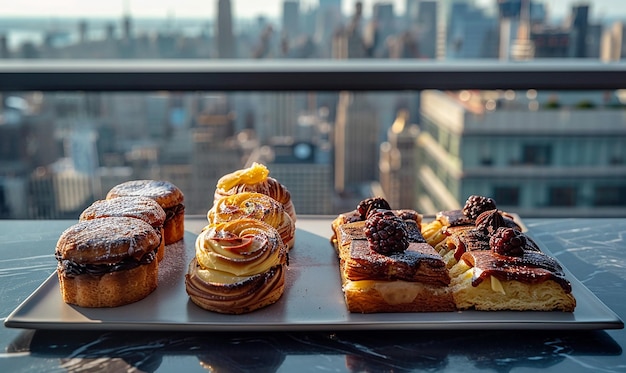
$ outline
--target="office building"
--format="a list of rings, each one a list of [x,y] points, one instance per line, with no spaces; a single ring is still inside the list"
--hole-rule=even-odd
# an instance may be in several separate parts
[[[244,160],[239,145],[233,135],[234,117],[229,106],[228,100],[222,95],[213,95],[200,98],[202,109],[195,119],[196,126],[192,130],[192,139],[190,155],[189,180],[186,198],[188,214],[205,214],[213,203],[213,195],[219,178],[238,169],[242,168]],[[177,176],[184,177],[185,171]],[[171,174],[172,178],[177,175]]]
[[[497,21],[495,18],[485,14],[484,10],[466,2],[455,2],[451,4],[450,13],[450,22],[448,26],[447,35],[446,58],[451,59],[484,58],[493,58],[497,56]]]
[[[407,111],[401,110],[393,124],[388,131],[387,140],[380,145],[380,159],[379,163],[380,185],[384,193],[384,196],[392,208],[415,208],[416,204],[415,197],[416,180],[415,171],[415,162],[417,139],[419,132],[417,125],[411,124],[408,121],[409,116]]]
[[[255,128],[259,139],[263,144],[275,137],[293,137],[298,115],[305,107],[305,95],[301,93],[287,92],[266,92],[257,94],[255,98],[256,102],[255,108],[258,115],[255,124]]]
[[[417,197],[419,210],[426,212],[459,208],[470,194],[480,194],[494,197],[500,208],[513,210],[524,216],[610,216],[623,214],[626,202],[626,129],[623,125],[623,112],[610,107],[615,98],[598,93],[593,101],[590,94],[564,93],[539,95],[535,92],[474,92],[464,91],[457,93],[430,90],[422,92],[422,130],[418,139],[419,148]]]
[[[288,40],[293,40],[298,37],[300,33],[299,24],[299,2],[294,0],[284,0],[282,10],[282,35]]]
[[[575,58],[582,58],[587,57],[587,40],[589,28],[589,5],[584,5],[576,5],[572,7],[570,31],[572,35],[571,39],[572,41],[571,45],[572,49],[571,56]]]
[[[617,61],[626,57],[626,40],[624,23],[620,22],[615,22],[603,32],[601,43],[601,52],[600,59],[606,62],[611,61]]]
[[[377,170],[378,158],[378,134],[379,128],[378,115],[366,93],[360,93],[340,92],[335,123],[335,191],[342,193],[361,184],[370,182],[378,178]]]
[[[315,14],[315,29],[313,37],[314,41],[318,46],[319,50],[319,57],[324,58],[329,58],[331,54],[332,37],[343,23],[341,10],[342,0],[319,0],[319,5]]]
[[[218,0],[216,32],[217,57],[223,59],[236,57],[234,52],[236,51],[232,17],[231,2],[230,0]]]
[[[334,195],[332,187],[332,164],[328,161],[330,157],[320,156],[319,152],[327,152],[331,149],[309,142],[290,142],[283,139],[276,139],[277,141],[261,148],[250,156],[247,162],[247,167],[254,162],[265,164],[270,172],[270,176],[280,181],[289,191],[297,214],[302,215],[330,215],[335,213],[333,206]]]
[[[436,57],[437,21],[437,1],[419,1],[417,8],[417,18],[413,21],[416,28],[417,38],[417,42],[419,49],[419,57],[422,58],[433,59]]]

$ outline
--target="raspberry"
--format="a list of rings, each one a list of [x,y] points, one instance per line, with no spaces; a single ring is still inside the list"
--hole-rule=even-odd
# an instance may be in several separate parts
[[[464,206],[462,211],[464,215],[471,219],[476,219],[482,212],[490,210],[496,209],[496,205],[495,201],[491,198],[477,195],[471,195],[467,200]]]
[[[523,256],[525,247],[527,242],[526,236],[522,233],[511,228],[505,227],[499,227],[491,237],[489,243],[492,250],[498,254],[508,256],[516,256],[518,257]]]
[[[372,197],[361,201],[357,206],[357,210],[361,216],[361,220],[366,220],[371,212],[379,209],[386,210],[391,210],[390,206],[384,198],[380,197]]]
[[[504,218],[497,209],[489,210],[482,213],[477,217],[475,221],[476,229],[487,235],[493,234],[499,227],[503,227],[507,226]]]
[[[409,244],[408,235],[403,220],[395,215],[392,211],[386,210],[381,210],[372,213],[366,221],[364,230],[369,243],[373,250],[382,254],[391,254],[397,252],[401,252],[405,251]]]

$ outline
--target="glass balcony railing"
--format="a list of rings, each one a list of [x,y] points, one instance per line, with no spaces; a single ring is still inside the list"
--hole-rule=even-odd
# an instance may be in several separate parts
[[[211,203],[217,178],[254,161],[265,163],[275,177],[288,186],[299,214],[330,215],[352,209],[364,196],[384,195],[394,207],[415,209],[426,214],[458,207],[471,193],[494,196],[500,207],[528,216],[626,216],[626,64],[579,60],[512,62],[469,60],[454,62],[351,60],[339,61],[319,60],[105,61],[2,60],[0,66],[0,217],[15,219],[75,218],[92,201],[103,198],[109,188],[124,180],[145,178],[170,180],[184,190],[188,214],[205,214]]]

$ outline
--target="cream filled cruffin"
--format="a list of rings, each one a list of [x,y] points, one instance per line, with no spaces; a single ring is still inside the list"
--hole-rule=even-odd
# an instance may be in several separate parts
[[[207,225],[196,239],[196,254],[189,266],[185,281],[187,292],[193,302],[204,309],[222,313],[240,314],[255,310],[276,302],[283,294],[285,282],[285,267],[287,263],[287,248],[276,229],[264,222],[249,218]]]

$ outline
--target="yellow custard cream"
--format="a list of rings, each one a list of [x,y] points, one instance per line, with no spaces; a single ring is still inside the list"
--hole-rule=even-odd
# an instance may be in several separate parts
[[[217,188],[227,191],[239,184],[245,184],[249,185],[258,183],[263,181],[269,176],[269,171],[265,165],[254,162],[250,168],[242,169],[226,175],[219,179],[217,184]]]
[[[460,281],[469,281],[473,278],[476,271],[483,272],[479,269],[468,265],[463,261],[461,261],[453,267],[450,272],[451,277],[460,279]],[[502,295],[506,295],[506,291],[505,291],[501,281],[494,276],[489,276],[490,280],[490,286],[491,290]],[[461,273],[463,277],[458,277]],[[481,273],[477,273],[478,276]]]
[[[228,273],[213,269],[209,270],[199,268],[196,273],[198,277],[204,281],[209,283],[226,284],[234,284],[242,281],[251,276],[236,276],[231,273]]]
[[[267,224],[253,219],[241,219],[237,221],[220,223],[211,225],[201,232],[196,241],[196,258],[201,267],[210,270],[215,270],[231,274],[235,276],[250,276],[265,272],[274,266],[286,262],[286,249],[276,230]]]

